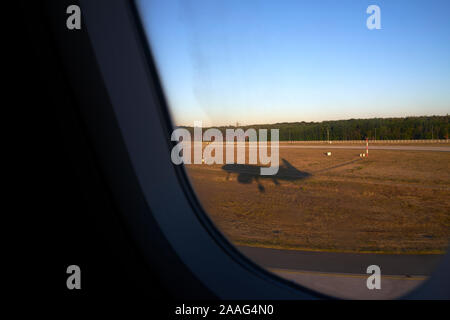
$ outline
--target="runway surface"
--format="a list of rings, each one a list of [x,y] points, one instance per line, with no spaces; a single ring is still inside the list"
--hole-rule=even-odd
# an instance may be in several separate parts
[[[392,299],[400,297],[418,286],[434,271],[443,255],[420,255],[352,253],[322,252],[288,250],[254,247],[238,246],[239,250],[254,262],[280,276],[303,286],[331,296],[350,299]],[[366,272],[369,265],[378,265],[381,270],[381,290],[368,290],[367,285],[367,280],[370,275]]]
[[[249,258],[261,265],[268,268],[274,268],[331,273],[339,273],[366,274],[367,267],[374,264],[380,266],[383,274],[388,275],[417,275],[424,276],[428,275],[434,270],[442,256],[435,254],[421,254],[417,255],[397,254],[343,253],[289,250],[255,247],[238,246],[238,249]]]
[[[410,151],[423,151],[446,152],[450,152],[450,147],[444,146],[440,147],[430,146],[383,146],[369,145],[369,150],[387,150]],[[286,145],[280,144],[278,148],[287,148],[310,149],[350,149],[365,150],[367,146],[363,145],[353,145],[339,146],[326,144],[322,145]]]

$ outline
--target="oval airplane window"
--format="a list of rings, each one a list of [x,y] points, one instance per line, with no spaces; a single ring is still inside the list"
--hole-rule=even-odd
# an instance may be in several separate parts
[[[424,282],[431,274],[446,251],[450,234],[450,145],[448,141],[450,101],[450,24],[447,1],[394,1],[374,5],[365,1],[161,1],[139,0],[137,6],[158,70],[174,124],[172,159],[175,165],[184,165],[197,197],[219,230],[247,257],[276,274],[306,287],[341,298],[372,299],[398,298]]]

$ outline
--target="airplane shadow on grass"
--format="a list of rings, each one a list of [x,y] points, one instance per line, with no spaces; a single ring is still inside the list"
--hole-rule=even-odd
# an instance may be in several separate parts
[[[237,181],[243,184],[250,184],[254,181],[258,184],[258,188],[261,193],[265,191],[264,187],[259,181],[263,179],[268,179],[273,180],[274,184],[279,185],[279,180],[292,181],[304,179],[309,177],[312,175],[310,173],[301,171],[296,168],[290,164],[286,159],[282,159],[282,165],[280,165],[278,172],[274,175],[262,175],[260,174],[262,166],[255,165],[239,164],[227,164],[221,167],[223,170],[227,172],[227,179],[229,179],[230,174],[234,173],[238,174]]]

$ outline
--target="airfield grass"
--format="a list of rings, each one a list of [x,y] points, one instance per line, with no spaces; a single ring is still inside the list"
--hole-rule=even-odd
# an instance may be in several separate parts
[[[280,148],[280,166],[283,158],[299,171],[310,174],[305,178],[287,179],[283,177],[259,177],[244,182],[238,179],[240,172],[228,172],[222,169],[222,165],[186,165],[187,172],[196,193],[213,222],[234,244],[300,250],[412,254],[441,254],[445,252],[450,238],[450,152],[438,152],[382,150],[370,150],[370,158],[359,158],[360,150],[327,149],[325,145],[323,149],[308,149]],[[332,152],[331,158],[323,154],[328,151]]]

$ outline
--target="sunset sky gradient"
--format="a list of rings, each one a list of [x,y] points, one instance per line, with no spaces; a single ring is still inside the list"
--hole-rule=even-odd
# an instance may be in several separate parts
[[[162,1],[140,0],[138,6],[175,124],[180,125],[192,125],[195,120],[202,120],[205,127],[239,123],[243,125],[282,122],[336,120],[340,119],[424,115],[446,115],[450,109],[450,0],[420,0],[371,1],[361,0],[271,1],[241,0],[213,1],[168,0]],[[366,9],[371,3],[381,7],[381,30],[368,30],[366,26],[367,14]]]

